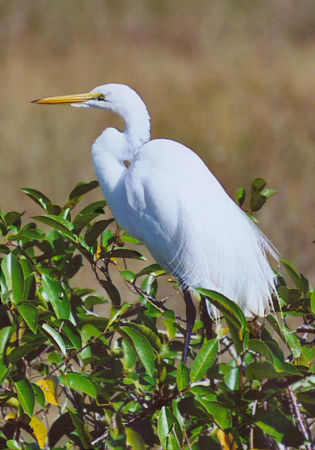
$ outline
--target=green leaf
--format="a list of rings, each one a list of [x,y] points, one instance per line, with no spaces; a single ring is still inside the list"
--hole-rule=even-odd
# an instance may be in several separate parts
[[[100,281],[100,282],[107,292],[114,306],[120,306],[121,299],[120,294],[118,290],[114,284],[109,281],[101,280]]]
[[[33,218],[47,225],[48,225],[57,230],[60,231],[71,240],[74,242],[77,242],[77,237],[73,234],[72,230],[74,229],[74,225],[69,221],[57,215],[49,214],[45,215],[34,216]]]
[[[92,309],[95,305],[105,304],[109,302],[108,301],[104,299],[104,296],[98,295],[89,295],[83,299],[85,307],[88,309]]]
[[[274,411],[267,411],[259,410],[254,418],[257,426],[266,433],[274,438],[278,442],[282,443],[283,445],[295,448],[297,448],[304,443],[304,436],[281,411],[278,409]]]
[[[293,281],[300,292],[304,291],[303,290],[303,281],[301,277],[301,275],[294,265],[290,262],[284,259],[280,259],[280,261],[285,267],[289,275]]]
[[[246,377],[250,380],[256,379],[259,380],[277,378],[282,376],[276,371],[271,363],[266,361],[265,362],[261,361],[255,361],[248,365],[248,366],[246,370]]]
[[[177,330],[175,314],[174,314],[172,310],[171,313],[172,314],[169,318],[169,316],[165,314],[163,315],[167,317],[165,319],[163,316],[163,323],[166,328],[167,332],[169,338],[172,339],[176,336]],[[169,312],[170,311],[166,312],[169,313]]]
[[[82,340],[83,345],[86,345],[90,339],[95,337],[100,336],[101,332],[97,327],[89,323],[86,323],[82,328],[80,332]]]
[[[245,200],[246,194],[246,190],[243,188],[238,188],[236,194],[236,198],[237,202],[240,207],[242,206]]]
[[[110,314],[110,318],[106,326],[106,330],[114,323],[119,320],[121,316],[127,312],[132,306],[130,303],[126,302],[118,309],[114,307],[111,310]]]
[[[97,396],[97,391],[95,386],[92,381],[88,380],[90,379],[86,376],[79,373],[71,372],[70,372],[65,375],[60,376],[59,378],[61,383],[79,392],[82,392],[94,398],[98,397]]]
[[[242,351],[243,347],[242,343],[240,330],[239,327],[235,326],[235,325],[225,313],[225,320],[230,332],[235,348],[235,349],[239,355]]]
[[[173,426],[168,437],[167,444],[167,449],[170,450],[181,450],[182,448],[181,444],[181,440],[177,434],[174,424]]]
[[[87,214],[94,213],[100,214],[104,213],[104,212],[103,208],[105,207],[107,203],[106,200],[102,200],[100,201],[94,202],[90,204],[84,208],[80,211],[79,215],[83,215],[82,216]]]
[[[39,339],[34,342],[33,342],[16,347],[9,355],[9,359],[10,363],[15,364],[19,361],[22,360],[20,359],[36,349],[39,349],[40,345],[43,343],[44,339],[39,338]]]
[[[267,198],[269,198],[277,192],[275,189],[265,188],[260,192],[261,194],[261,195]]]
[[[189,374],[189,370],[187,366],[182,362],[180,362],[178,366],[177,372],[177,376],[176,380],[178,389],[179,391],[180,392],[186,389],[189,385],[190,379]]]
[[[241,309],[237,304],[218,292],[201,288],[195,290],[205,297],[209,298],[210,302],[216,306],[223,314],[239,331],[241,338],[246,327],[246,319]]]
[[[283,326],[282,330],[284,337],[284,338],[292,352],[294,358],[298,358],[301,354],[302,350],[300,341],[294,332],[295,331],[291,331],[288,327]]]
[[[261,178],[256,178],[253,182],[251,188],[251,195],[252,193],[250,204],[250,208],[252,212],[257,211],[262,207],[266,200],[266,197],[261,194],[262,191],[268,182],[265,179]]]
[[[21,216],[25,213],[20,213],[16,211],[11,211],[7,213],[6,212],[4,219],[5,222],[8,227],[11,225],[21,226],[20,225],[20,220]],[[16,223],[17,222],[19,223]]]
[[[51,303],[57,318],[60,319],[69,319],[70,317],[71,307],[69,299],[66,293],[62,288],[60,282],[51,278],[45,273],[42,277],[43,290],[43,294],[46,299]]]
[[[0,253],[2,253],[6,254],[10,253],[10,250],[8,246],[3,244],[0,244]]]
[[[51,202],[49,198],[45,195],[39,191],[34,189],[28,188],[22,188],[21,190],[25,193],[34,201],[45,210],[48,212],[49,207],[51,204]]]
[[[141,240],[140,242],[137,238],[131,236],[130,234],[125,231],[120,237],[121,241],[136,244],[141,244]]]
[[[35,334],[37,330],[38,314],[39,316],[38,308],[28,302],[21,302],[23,303],[19,303],[17,307],[24,320],[34,334]]]
[[[258,177],[253,180],[251,187],[253,191],[261,192],[264,187],[266,186],[267,182],[264,178]]]
[[[281,320],[276,320],[276,319],[273,315],[269,314],[267,317],[268,321],[287,345],[290,349],[294,358],[298,358],[301,354],[301,344],[298,338],[293,331],[292,331],[283,324]]]
[[[158,435],[163,448],[168,448],[167,444],[167,440],[174,426],[176,433],[180,440],[182,439],[180,427],[176,418],[172,413],[168,407],[163,406],[160,411],[158,418]]]
[[[229,409],[220,402],[210,401],[203,397],[195,396],[196,400],[202,405],[213,418],[219,427],[224,430],[232,426],[232,419],[231,414]]]
[[[35,230],[29,229],[31,230],[22,230],[16,234],[12,234],[8,236],[8,239],[13,241],[26,240],[40,240],[44,238],[44,234],[42,232]]]
[[[74,229],[78,234],[87,224],[88,224],[95,218],[101,214],[105,214],[103,209],[106,205],[106,200],[102,201],[95,202],[91,204],[87,207],[82,210],[75,218],[73,221]]]
[[[68,408],[69,413],[74,426],[77,433],[80,439],[82,446],[82,448],[87,449],[91,449],[93,448],[88,431],[87,424],[84,423],[81,419],[79,414],[76,410],[72,408]]]
[[[69,195],[69,200],[79,199],[87,193],[99,186],[99,185],[98,181],[94,180],[95,181],[87,182],[81,182],[76,185]]]
[[[10,339],[14,329],[9,326],[8,326],[1,329],[0,330],[0,362],[2,363],[4,359],[7,343],[8,343]]]
[[[11,291],[12,289],[12,300],[16,305],[23,300],[24,286],[24,278],[22,269],[17,258],[11,253],[4,257],[1,264],[1,268],[4,274],[8,290]]]
[[[297,393],[297,397],[298,403],[302,403],[303,412],[305,411],[309,417],[315,417],[315,407],[314,396],[314,392],[313,390],[309,390],[309,392],[299,392]]]
[[[0,383],[1,385],[7,376],[9,372],[9,370],[5,365],[1,364],[1,361],[0,364]]]
[[[101,245],[104,247],[106,247],[110,245],[110,244],[114,242],[115,238],[113,231],[111,229],[107,229],[103,231],[101,238]]]
[[[127,335],[130,339],[140,360],[145,368],[148,375],[152,377],[154,374],[154,363],[155,355],[153,350],[151,344],[145,335],[141,332],[129,326],[123,326],[119,327],[118,331],[122,332],[123,335]]]
[[[24,300],[28,299],[31,294],[33,299],[34,298],[36,287],[35,279],[34,274],[33,268],[30,262],[26,259],[20,259],[19,262],[23,272],[24,280],[24,289],[23,296]]]
[[[135,364],[137,359],[137,355],[133,347],[129,342],[129,340],[122,338],[122,343],[123,353],[124,355],[122,359],[123,366],[127,369],[131,369]]]
[[[49,325],[47,324],[43,324],[42,327],[52,338],[58,346],[63,354],[65,357],[66,355],[66,348],[63,340],[59,333],[53,328]]]
[[[265,361],[254,361],[247,366],[246,373],[246,377],[250,380],[254,380],[254,379],[258,380],[278,378],[282,378],[286,376],[298,375],[302,375],[297,369],[296,367],[291,364],[284,362],[283,365],[282,371],[276,371],[272,363]]]
[[[78,350],[80,350],[82,346],[81,336],[76,328],[71,322],[63,320],[56,320],[55,325],[59,326],[61,331],[70,341],[73,346]]]
[[[302,353],[304,358],[310,363],[314,361],[315,355],[315,349],[314,345],[313,347],[309,345],[304,345],[302,348]]]
[[[88,245],[92,245],[101,234],[114,220],[112,217],[111,219],[96,221],[92,226],[85,234],[85,240],[87,244]]]
[[[132,249],[129,249],[125,247],[114,247],[116,248],[112,251],[111,256],[117,258],[136,259],[146,261],[146,258],[139,252]]]
[[[161,342],[157,334],[152,330],[148,327],[142,324],[139,324],[135,322],[130,322],[129,326],[134,328],[144,334],[149,341],[152,347],[158,352],[160,351],[161,346]]]
[[[311,294],[310,307],[313,314],[314,316],[315,314],[315,290],[313,290]]]
[[[47,448],[55,450],[71,450],[70,445],[63,447],[57,447],[56,445],[63,436],[68,436],[65,438],[67,443],[70,440],[69,435],[73,432],[78,433],[74,429],[73,421],[71,419],[69,412],[63,413],[65,414],[59,413],[56,419],[52,423],[49,430],[49,440]],[[84,447],[87,448],[89,447]]]
[[[135,277],[135,273],[132,271],[128,270],[124,270],[120,272],[121,276],[128,281],[132,283],[134,281]]]
[[[202,379],[206,374],[208,370],[212,367],[215,362],[217,356],[218,350],[218,339],[213,339],[204,343],[197,355],[194,361],[191,369],[190,378],[192,382],[198,381]]]
[[[140,434],[139,434],[134,430],[131,428],[127,427],[125,428],[127,439],[127,443],[131,448],[133,450],[145,450],[146,446],[144,441]]]
[[[240,388],[240,371],[239,367],[231,367],[227,374],[224,376],[224,380],[226,385],[230,390],[235,391],[239,390]]]
[[[16,440],[10,439],[11,440],[7,440],[6,444],[8,449],[15,450],[21,450],[22,448],[17,442]]]
[[[16,388],[19,401],[25,413],[30,417],[32,417],[34,411],[35,399],[35,395],[31,385],[29,381],[25,378],[22,378],[18,381],[14,382]]]
[[[265,357],[268,361],[272,362],[276,371],[280,372],[284,370],[284,356],[280,349],[275,343],[274,341],[264,341],[257,339],[250,339],[248,346],[249,349],[259,353]]]
[[[155,263],[156,264],[152,264],[146,267],[136,274],[136,278],[138,278],[144,275],[148,275],[152,274],[153,276],[157,276],[162,275],[166,273],[164,269],[162,269],[160,265]]]
[[[34,383],[31,383],[32,388],[34,392],[35,397],[35,401],[43,408],[44,408],[46,404],[45,397],[44,393],[40,387]]]

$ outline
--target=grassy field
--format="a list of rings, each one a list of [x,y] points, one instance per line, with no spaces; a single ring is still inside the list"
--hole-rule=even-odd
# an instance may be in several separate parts
[[[105,82],[119,82],[131,85],[142,95],[152,116],[152,136],[176,139],[195,149],[204,159],[232,196],[238,186],[248,187],[254,177],[263,175],[278,192],[260,214],[261,226],[285,258],[292,260],[306,275],[314,279],[314,225],[315,121],[315,3],[304,0],[246,0],[158,0],[110,0],[54,0],[0,0],[0,73],[1,89],[0,134],[1,138],[0,159],[1,206],[5,209],[27,209],[31,215],[39,210],[18,190],[22,185],[39,189],[61,202],[77,181],[95,179],[90,154],[90,146],[97,134],[107,125],[123,126],[120,120],[107,112],[76,110],[69,107],[41,107],[28,103],[31,99],[50,95],[83,92]]]

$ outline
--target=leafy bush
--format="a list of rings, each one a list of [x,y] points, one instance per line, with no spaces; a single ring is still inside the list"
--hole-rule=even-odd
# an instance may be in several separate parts
[[[315,294],[305,277],[289,262],[284,261],[292,288],[280,275],[278,291],[282,314],[270,313],[262,326],[255,322],[247,322],[242,312],[234,303],[217,293],[200,289],[200,293],[212,299],[224,317],[207,338],[202,321],[196,321],[188,366],[180,362],[183,346],[184,320],[167,307],[167,300],[157,300],[158,279],[166,274],[157,264],[146,265],[138,272],[133,271],[132,260],[144,260],[141,252],[133,248],[137,241],[121,230],[111,217],[104,216],[105,200],[95,202],[74,213],[84,195],[98,186],[97,182],[79,183],[70,194],[64,206],[55,205],[45,195],[34,189],[23,189],[45,212],[22,224],[23,212],[0,212],[1,290],[0,319],[0,403],[1,411],[0,448],[33,449],[41,447],[71,449],[131,448],[136,450],[147,448],[186,449],[298,448],[311,449],[311,419],[314,415],[314,330]],[[84,264],[88,265],[99,283],[102,296],[89,289],[75,286],[73,278],[82,268]],[[266,180],[256,179],[253,183],[250,204],[250,213],[258,210],[274,191],[265,188]],[[119,272],[129,290],[113,282],[113,271]],[[106,317],[95,312],[94,306],[107,304],[108,312]],[[237,193],[237,202],[243,206],[246,192],[241,188]],[[279,310],[278,301],[275,297],[274,308]]]

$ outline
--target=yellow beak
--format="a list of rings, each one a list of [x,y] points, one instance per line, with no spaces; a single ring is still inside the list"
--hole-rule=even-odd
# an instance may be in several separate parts
[[[97,93],[82,93],[84,94],[80,94],[61,96],[51,97],[40,99],[33,100],[31,103],[44,104],[65,104],[80,103],[85,102],[89,100],[94,100],[98,98],[99,96],[103,96],[103,94]]]

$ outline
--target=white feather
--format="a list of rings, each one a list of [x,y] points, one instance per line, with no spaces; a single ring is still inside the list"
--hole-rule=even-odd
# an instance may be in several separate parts
[[[85,104],[109,109],[121,115],[126,120],[126,128],[123,133],[113,129],[106,129],[93,145],[93,157],[95,169],[106,198],[117,220],[130,234],[138,237],[145,243],[156,260],[185,287],[193,288],[202,287],[218,291],[237,303],[247,316],[264,316],[268,310],[271,293],[274,288],[274,275],[267,258],[268,252],[272,257],[277,258],[277,252],[259,229],[231,199],[200,158],[191,150],[177,142],[164,139],[149,141],[150,119],[146,108],[140,97],[128,87],[119,85],[103,85],[92,91],[104,93],[107,102],[90,101]],[[128,170],[124,164],[125,159],[131,160],[131,166]]]

